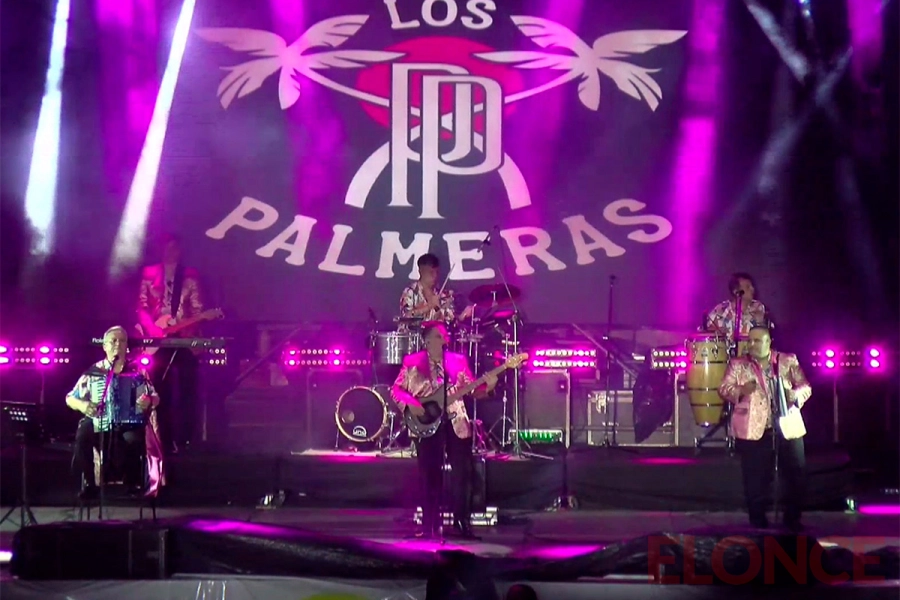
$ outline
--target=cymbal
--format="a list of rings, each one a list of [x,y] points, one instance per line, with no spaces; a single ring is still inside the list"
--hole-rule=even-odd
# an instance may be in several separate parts
[[[496,303],[505,302],[518,299],[521,295],[521,290],[514,286],[509,286],[507,292],[507,286],[500,284],[489,284],[480,286],[476,288],[470,293],[469,298],[470,302],[479,306],[490,306]]]

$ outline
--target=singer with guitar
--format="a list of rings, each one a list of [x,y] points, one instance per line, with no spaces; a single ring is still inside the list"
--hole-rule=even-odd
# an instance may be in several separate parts
[[[199,334],[197,327],[200,321],[221,316],[214,311],[205,313],[201,297],[198,273],[193,269],[185,267],[181,260],[181,244],[176,236],[168,235],[163,238],[161,263],[143,269],[138,302],[139,334],[145,337],[161,338],[174,335],[193,337]],[[160,414],[164,443],[174,452],[188,445],[193,439],[197,417],[198,377],[198,360],[190,349],[163,348],[154,354],[150,377],[164,401]],[[190,327],[183,327],[188,322],[195,323]],[[173,383],[174,378],[178,381],[177,390]]]
[[[422,486],[423,529],[420,535],[431,538],[440,536],[442,524],[440,509],[442,494],[442,471],[445,450],[451,470],[451,506],[454,517],[454,527],[462,537],[475,538],[470,527],[472,462],[470,438],[473,432],[462,398],[467,393],[473,393],[476,399],[486,397],[497,385],[497,376],[506,366],[501,367],[475,380],[470,370],[465,356],[447,350],[449,336],[444,323],[428,322],[423,325],[422,334],[426,350],[406,356],[399,374],[391,390],[392,397],[404,413],[407,426],[416,446],[418,463]],[[444,391],[445,367],[447,384],[446,411],[444,416]]]

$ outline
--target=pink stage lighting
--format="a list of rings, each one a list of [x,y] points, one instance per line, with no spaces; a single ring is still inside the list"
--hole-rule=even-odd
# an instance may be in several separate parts
[[[148,367],[151,363],[151,359],[150,356],[146,355],[142,355],[139,359],[139,364],[144,367]]]
[[[883,363],[881,359],[882,353],[878,348],[872,347],[866,351],[867,359],[867,366],[871,369],[875,370],[879,370],[883,367]]]
[[[4,343],[0,343],[0,366],[10,364],[11,360],[10,353],[10,348],[8,344]]]
[[[35,349],[35,362],[40,366],[45,367],[49,366],[55,361],[52,359],[53,353],[53,346],[49,344],[40,344]]]
[[[282,362],[285,367],[290,368],[297,368],[300,364],[300,356],[301,352],[297,347],[288,346],[290,347],[285,347],[282,353]]]
[[[824,366],[828,369],[834,369],[836,365],[834,361],[830,359],[825,361]]]
[[[836,353],[833,349],[827,349],[822,353],[828,358],[834,358]]]

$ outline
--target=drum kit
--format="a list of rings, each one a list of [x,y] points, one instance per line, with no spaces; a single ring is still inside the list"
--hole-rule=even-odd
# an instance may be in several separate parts
[[[425,349],[421,333],[423,318],[395,317],[392,329],[387,331],[375,329],[369,333],[369,349],[373,371],[373,386],[353,386],[344,392],[337,401],[335,418],[339,434],[354,444],[378,447],[383,454],[405,451],[409,446],[403,415],[391,397],[390,388],[406,356]],[[477,286],[467,297],[475,309],[467,320],[445,323],[450,337],[450,351],[467,356],[471,370],[477,376],[486,368],[496,367],[518,353],[519,317],[516,301],[522,295],[519,288],[502,284]],[[503,416],[488,430],[490,436],[499,426],[501,445],[505,445],[510,431],[515,429],[515,421],[507,414],[507,389],[518,391],[518,372],[514,369],[507,372],[509,380],[503,387]],[[485,433],[477,416],[477,407],[473,406],[471,417],[475,431],[473,442],[476,452],[486,452]]]

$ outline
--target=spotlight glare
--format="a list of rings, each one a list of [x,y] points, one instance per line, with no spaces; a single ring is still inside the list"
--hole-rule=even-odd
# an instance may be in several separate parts
[[[825,363],[826,368],[831,369],[835,368],[835,364],[833,360],[826,360]]]
[[[874,358],[870,360],[870,366],[875,369],[880,368],[881,364],[878,360]]]
[[[824,352],[825,356],[829,358],[833,358],[835,355],[835,351],[831,349],[826,349]]]
[[[871,348],[869,351],[869,356],[872,358],[877,358],[881,355],[879,350],[875,348]]]

